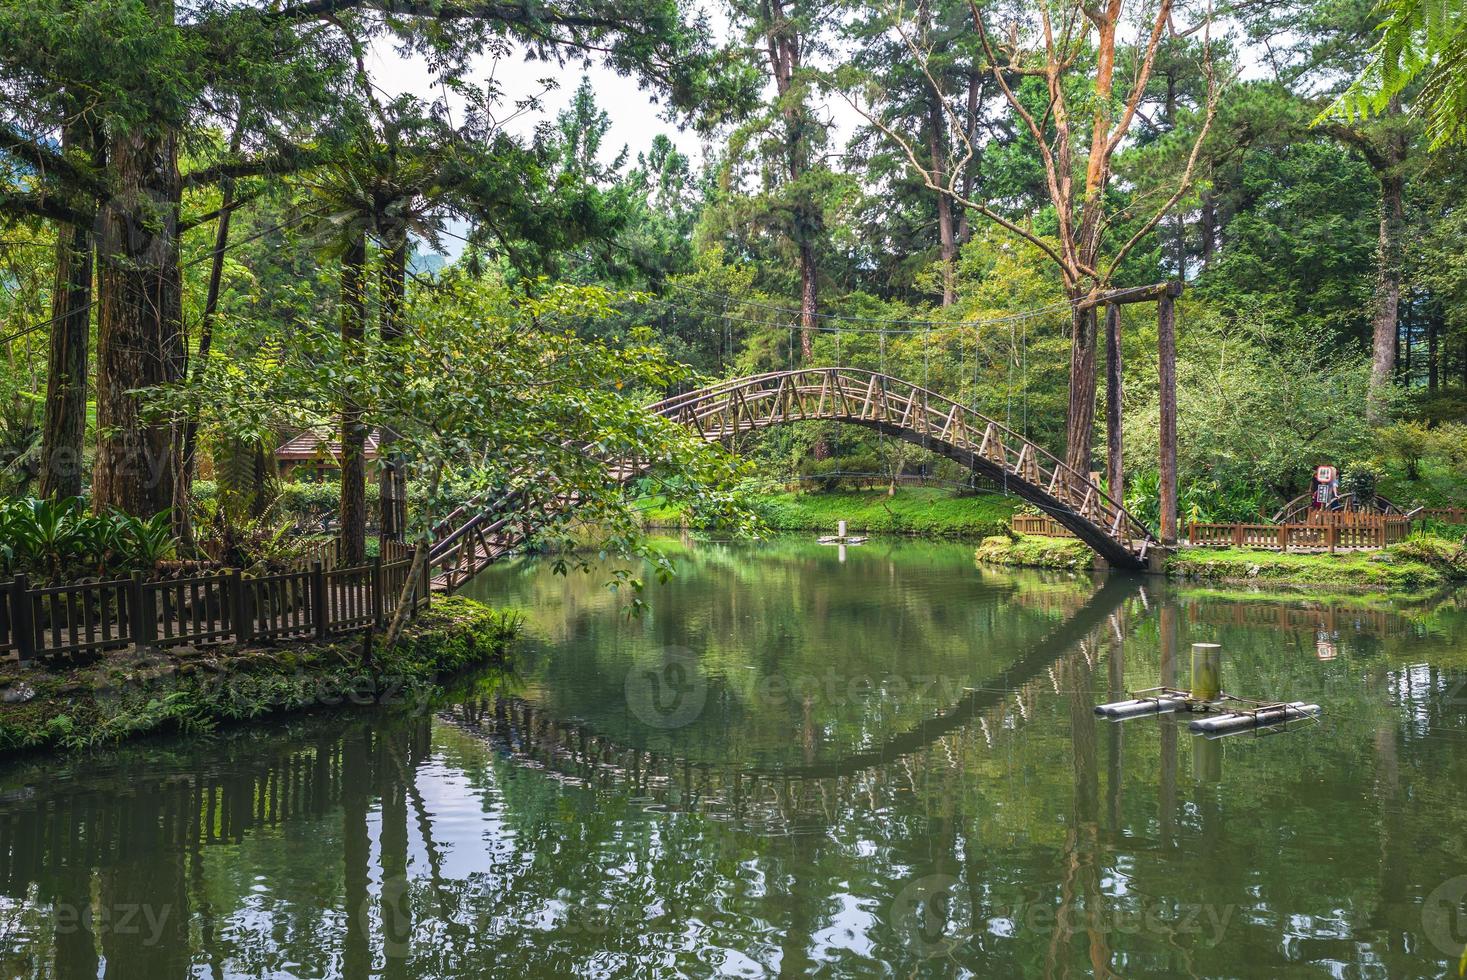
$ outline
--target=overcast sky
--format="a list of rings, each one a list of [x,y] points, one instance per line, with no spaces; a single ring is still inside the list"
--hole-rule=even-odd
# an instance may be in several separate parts
[[[723,138],[715,136],[711,142],[665,118],[664,107],[651,101],[653,93],[640,87],[636,78],[621,76],[595,62],[588,66],[575,61],[562,67],[553,62],[525,60],[521,51],[502,59],[481,58],[474,64],[468,80],[480,85],[493,76],[503,89],[506,115],[512,112],[515,101],[537,95],[544,90],[543,79],[554,78],[558,87],[543,96],[543,111],[521,115],[506,128],[527,138],[539,124],[552,120],[568,106],[583,76],[590,78],[600,108],[607,113],[612,126],[600,153],[604,163],[612,162],[624,146],[629,147],[631,160],[648,148],[656,134],[665,134],[698,166],[704,159],[706,149],[721,147]],[[402,59],[389,44],[379,44],[372,49],[370,70],[379,88],[393,95],[410,92],[427,101],[447,97],[456,110],[461,104],[438,86],[422,58]],[[835,98],[820,103],[821,115],[834,121],[833,147],[842,147],[860,120],[842,100]],[[732,28],[724,11],[717,9],[707,12],[715,37],[725,37]]]
[[[612,127],[600,153],[604,163],[611,163],[626,145],[632,158],[649,147],[655,135],[665,134],[697,164],[702,162],[711,144],[690,130],[683,130],[665,118],[665,108],[652,102],[652,93],[640,87],[636,78],[620,76],[598,64],[569,63],[562,67],[554,62],[526,61],[520,51],[502,59],[480,58],[467,79],[478,86],[492,77],[502,86],[506,116],[513,112],[514,102],[544,93],[544,79],[553,77],[558,87],[542,96],[543,110],[519,115],[506,127],[525,138],[568,106],[583,76],[590,77],[600,108],[608,114]],[[388,45],[376,45],[371,54],[371,71],[378,86],[391,95],[410,92],[427,101],[448,97],[421,58],[402,58]],[[817,104],[819,113],[834,123],[830,146],[840,151],[862,120],[843,99],[833,96]],[[1243,78],[1266,74],[1266,61],[1257,53],[1242,49]],[[715,36],[725,37],[732,28],[722,9],[709,13]],[[1220,36],[1228,27],[1218,24],[1213,35]],[[722,138],[716,135],[711,146],[721,146]],[[457,257],[458,247],[453,246],[449,258]],[[451,96],[450,105],[461,108]]]

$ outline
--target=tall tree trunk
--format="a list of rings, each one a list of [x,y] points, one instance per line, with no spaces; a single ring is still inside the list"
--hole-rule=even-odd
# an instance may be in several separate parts
[[[813,344],[818,324],[817,309],[818,287],[818,273],[813,245],[807,241],[800,244],[802,294],[801,307],[801,366],[810,366],[814,360]],[[825,433],[821,432],[812,448],[812,455],[817,460],[827,460],[831,454],[829,441]]]
[[[1392,382],[1392,375],[1397,355],[1398,323],[1402,274],[1402,247],[1401,236],[1404,223],[1404,178],[1393,168],[1380,173],[1381,193],[1381,207],[1377,256],[1377,276],[1372,323],[1372,362],[1370,416],[1372,421],[1380,421],[1384,415],[1384,396]]]
[[[1435,393],[1439,383],[1439,365],[1438,334],[1439,310],[1434,309],[1427,319],[1427,385],[1429,393]]]
[[[55,285],[52,294],[47,386],[38,490],[42,498],[75,497],[82,493],[82,472],[86,419],[94,240],[92,222],[61,226],[57,229]],[[72,126],[63,132],[63,144],[69,146],[75,138]]]
[[[1066,464],[1086,479],[1091,471],[1091,461],[1097,382],[1096,374],[1097,320],[1095,308],[1091,306],[1076,311],[1072,316],[1073,332],[1069,378],[1069,398],[1066,423]]]
[[[813,246],[807,242],[801,242],[800,248],[801,284],[802,288],[801,309],[801,364],[807,366],[813,361],[813,343],[818,324],[818,276]]]
[[[955,275],[956,269],[957,242],[950,198],[945,194],[940,194],[937,198],[939,233],[939,254],[942,267],[943,282],[942,307],[948,307],[954,304],[956,299]]]
[[[818,275],[813,245],[807,241],[800,244],[802,298],[801,303],[801,365],[810,366],[814,361],[813,344],[817,325]],[[812,448],[813,457],[818,460],[828,459],[830,455],[830,446],[825,434],[821,433]]]
[[[987,72],[975,67],[969,71],[966,101],[966,124],[968,145],[976,145],[979,125],[983,109],[983,90]],[[960,183],[963,200],[971,200],[978,176],[978,164],[976,155],[964,169]],[[970,209],[965,207],[961,209],[957,224],[956,243],[960,246],[971,240],[972,233]]]
[[[221,291],[224,255],[227,250],[235,199],[235,185],[233,179],[225,179],[221,186],[221,209],[217,218],[215,239],[211,257],[205,304],[201,317],[196,357],[197,367],[192,369],[195,375],[205,366],[211,350],[213,329]],[[195,418],[184,421],[181,439],[181,454],[174,487],[175,522],[179,529],[181,539],[191,545],[193,540],[193,530],[189,507],[192,495],[192,484],[197,468],[198,423]],[[237,156],[242,141],[245,113],[242,109],[230,143],[230,153]],[[262,502],[263,494],[258,492],[261,485],[256,484],[256,506]]]
[[[1107,487],[1110,497],[1120,505],[1124,500],[1124,457],[1122,423],[1123,393],[1123,351],[1121,339],[1121,306],[1107,303],[1106,310],[1107,377],[1106,425],[1107,439]]]
[[[942,306],[951,306],[955,301],[955,284],[956,234],[952,203],[950,194],[939,192],[936,196],[939,242],[939,253],[943,279]],[[943,136],[945,129],[942,107],[934,93],[929,93],[928,120],[928,138],[933,182],[945,186],[947,162]]]
[[[362,419],[361,408],[349,390],[343,392],[341,419],[341,491],[339,519],[342,563],[349,565],[358,564],[365,560],[366,502],[365,497],[365,446],[367,431]],[[365,342],[366,299],[365,292],[366,241],[364,232],[355,232],[342,261],[340,328],[344,356],[349,362],[359,357],[361,345]]]
[[[93,508],[115,507],[133,515],[148,516],[171,509],[174,437],[171,424],[143,419],[136,389],[179,381],[183,360],[181,301],[182,286],[176,223],[181,193],[176,134],[165,131],[126,133],[115,137],[110,151],[118,183],[117,194],[103,207],[101,221],[97,371],[97,424],[99,435],[93,478]],[[166,10],[171,21],[171,4],[154,2],[155,9]]]
[[[379,434],[379,541],[403,541],[406,528],[405,475],[392,449],[398,435],[384,425]],[[380,299],[380,338],[385,345],[401,338],[403,332],[402,313],[405,302],[408,247],[406,228],[394,231],[393,240],[385,256],[381,272]]]
[[[1399,356],[1400,368],[1399,383],[1410,388],[1413,371],[1412,358],[1413,342],[1412,338],[1415,322],[1413,298],[1408,295],[1402,303],[1398,317],[1399,325]]]

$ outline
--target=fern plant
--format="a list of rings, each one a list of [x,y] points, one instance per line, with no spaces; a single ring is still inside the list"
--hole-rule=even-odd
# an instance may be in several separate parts
[[[1381,6],[1385,15],[1371,61],[1361,75],[1320,117],[1358,119],[1383,112],[1415,83],[1421,82],[1412,109],[1424,119],[1433,150],[1467,138],[1467,0],[1388,0]]]

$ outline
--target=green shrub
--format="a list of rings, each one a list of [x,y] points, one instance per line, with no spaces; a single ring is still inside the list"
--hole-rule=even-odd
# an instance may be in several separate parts
[[[97,514],[90,513],[83,499],[41,500],[30,498],[0,499],[0,571],[9,576],[22,573],[55,583],[88,576],[121,576],[136,571],[149,571],[177,555],[178,543],[172,532],[170,516],[166,511],[146,520],[112,510]]]

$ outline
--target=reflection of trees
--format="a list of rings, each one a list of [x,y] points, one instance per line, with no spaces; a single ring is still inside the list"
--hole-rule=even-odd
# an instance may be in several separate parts
[[[788,766],[739,767],[735,758],[693,759],[620,742],[535,700],[475,696],[436,726],[430,718],[340,717],[228,738],[201,750],[140,747],[92,773],[52,773],[49,761],[0,792],[0,888],[43,920],[4,975],[96,977],[104,955],[109,976],[215,975],[461,976],[641,972],[654,962],[706,973],[717,950],[737,950],[767,972],[871,973],[873,959],[902,975],[969,971],[982,975],[1227,974],[1251,965],[1282,974],[1309,962],[1352,965],[1368,954],[1390,976],[1430,973],[1432,951],[1420,947],[1420,902],[1452,869],[1467,827],[1458,799],[1467,771],[1460,734],[1467,726],[1456,670],[1402,665],[1407,637],[1345,638],[1338,661],[1315,660],[1307,633],[1198,622],[1173,600],[1113,602],[1114,592],[1081,609],[1068,633],[1036,615],[1035,656],[1010,651],[1003,672],[941,713],[886,732],[909,740]],[[1174,723],[1097,724],[1090,706],[1120,690],[1185,677],[1187,642],[1223,635],[1230,685],[1278,681],[1305,689],[1329,679],[1327,723],[1285,740],[1228,739],[1221,783],[1197,787]],[[139,936],[45,926],[50,906],[166,901],[186,930]],[[931,960],[890,917],[905,884],[929,874],[957,880],[940,911],[953,945]],[[1178,927],[1176,907],[1189,903],[1239,907],[1220,946]],[[1051,921],[990,934],[987,922],[1036,905],[1068,911]],[[1154,925],[1125,933],[1107,928],[1113,915],[1154,911]]]

